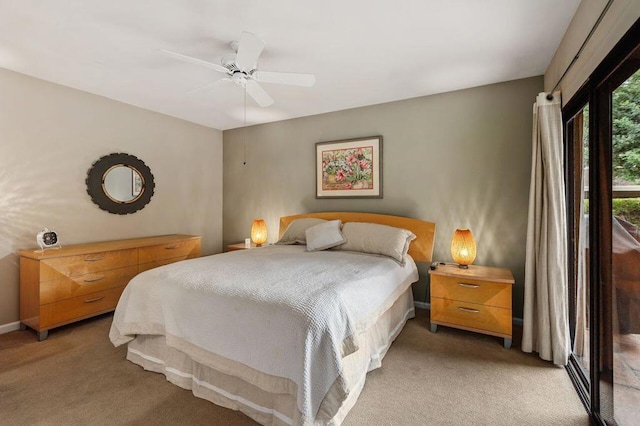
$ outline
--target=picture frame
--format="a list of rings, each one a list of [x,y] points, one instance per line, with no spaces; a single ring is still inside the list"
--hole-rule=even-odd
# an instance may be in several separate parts
[[[135,170],[131,169],[132,175],[132,193],[131,195],[135,197],[136,196],[140,195],[140,194],[142,190],[142,179],[140,175]]]
[[[382,136],[374,136],[316,143],[316,198],[383,198],[382,185]]]

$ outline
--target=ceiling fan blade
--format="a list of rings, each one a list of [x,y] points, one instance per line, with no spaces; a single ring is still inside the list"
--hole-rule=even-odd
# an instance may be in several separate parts
[[[178,53],[163,49],[162,51],[163,53],[176,59],[207,67],[216,71],[229,74],[229,70],[221,65],[202,60],[194,57],[188,56]]]
[[[251,75],[259,82],[280,84],[311,87],[315,84],[316,78],[314,74],[292,73],[261,71],[256,71]]]
[[[238,67],[242,70],[247,71],[254,69],[258,58],[265,46],[265,42],[253,34],[248,32],[243,32],[238,44],[238,49],[235,62]]]
[[[245,85],[246,91],[260,106],[265,107],[272,105],[274,101],[268,93],[254,80],[247,80]]]
[[[214,87],[222,82],[229,82],[232,80],[229,78],[223,78],[209,83],[205,85],[195,88],[187,92],[187,94],[191,94]]]

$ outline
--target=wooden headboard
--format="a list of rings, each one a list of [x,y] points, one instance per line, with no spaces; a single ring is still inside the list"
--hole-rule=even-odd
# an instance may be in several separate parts
[[[408,253],[415,261],[422,262],[431,262],[434,244],[435,230],[435,223],[411,218],[380,214],[353,212],[319,212],[280,217],[279,230],[279,237],[281,237],[285,230],[293,220],[304,218],[318,218],[328,220],[335,220],[340,219],[343,223],[352,222],[367,222],[391,226],[406,229],[414,233],[417,237],[411,244]]]

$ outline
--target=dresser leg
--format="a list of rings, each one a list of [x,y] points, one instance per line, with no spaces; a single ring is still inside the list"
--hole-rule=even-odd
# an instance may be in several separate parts
[[[438,328],[437,324],[431,324],[430,326],[430,330],[432,333],[436,333],[437,331],[437,326]]]
[[[22,331],[26,330],[27,327],[25,323],[21,322],[20,321],[19,328]]]
[[[48,335],[48,330],[47,330],[36,333],[38,334],[38,341],[40,342],[47,339]]]
[[[504,341],[504,347],[505,349],[509,349],[511,348],[512,340],[513,339],[509,339],[505,338]]]

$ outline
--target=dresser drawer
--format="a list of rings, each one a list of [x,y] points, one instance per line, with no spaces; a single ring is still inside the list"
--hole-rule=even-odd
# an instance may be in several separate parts
[[[124,287],[117,287],[112,289],[92,293],[41,306],[40,328],[45,329],[71,322],[106,312],[114,310]]]
[[[453,300],[431,297],[431,323],[434,324],[448,325],[473,331],[480,331],[484,333],[511,338],[512,332],[512,326],[511,309],[501,308]]]
[[[189,239],[187,240],[179,240],[157,245],[142,247],[139,250],[139,263],[144,264],[166,259],[180,258],[176,260],[181,260],[192,257],[198,257],[200,254],[200,239]]]
[[[55,280],[52,280],[41,283],[40,290],[40,304],[43,305],[108,289],[118,287],[124,287],[137,273],[137,266],[130,266],[71,277],[67,277]]]
[[[146,263],[138,265],[138,273],[161,266],[169,264],[188,259],[195,258],[199,257],[199,255],[195,254],[194,255],[184,256],[176,258],[167,259]]]
[[[442,276],[432,275],[431,282],[431,295],[434,297],[474,303],[479,304],[510,309],[512,305],[512,284],[493,282],[481,280],[456,277]]]
[[[75,256],[69,256],[42,260],[40,267],[40,282],[71,276],[76,276],[128,266],[138,265],[138,249],[127,249],[125,250],[117,250],[79,255]]]

